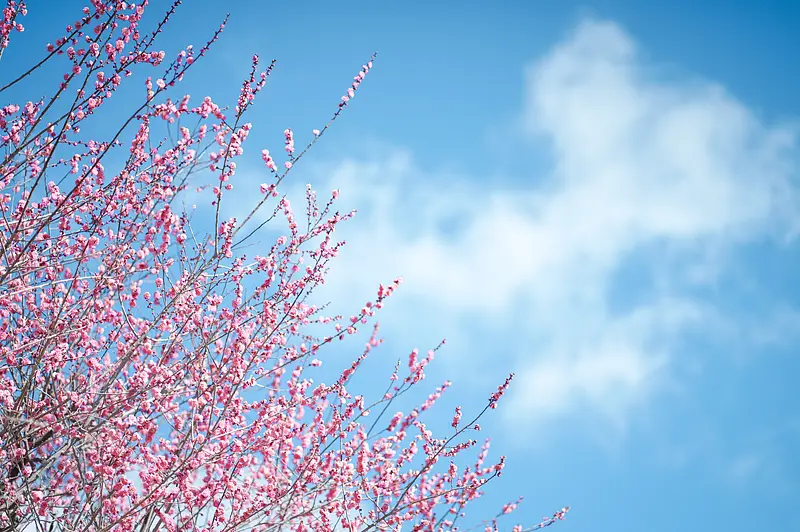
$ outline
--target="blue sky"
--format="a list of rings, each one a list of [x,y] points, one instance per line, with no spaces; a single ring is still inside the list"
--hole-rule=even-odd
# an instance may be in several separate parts
[[[397,356],[418,345],[424,351],[446,336],[448,343],[431,375],[431,388],[447,377],[456,383],[446,403],[478,406],[510,370],[518,376],[502,408],[484,422],[495,452],[509,455],[509,466],[487,495],[486,511],[522,494],[527,498],[513,522],[531,523],[566,504],[574,507],[563,531],[800,529],[800,395],[794,391],[799,373],[800,291],[796,277],[800,204],[798,61],[800,6],[797,2],[585,2],[425,3],[421,2],[279,3],[248,1],[224,3],[195,0],[180,11],[163,44],[167,50],[203,42],[227,9],[233,16],[221,42],[185,81],[191,93],[233,103],[254,51],[279,65],[250,118],[256,128],[248,141],[251,157],[240,165],[237,202],[227,205],[232,214],[243,210],[251,188],[264,180],[258,154],[263,147],[280,152],[283,128],[293,127],[300,145],[327,120],[352,76],[375,49],[379,59],[347,112],[290,178],[289,191],[341,189],[341,205],[360,212],[341,232],[348,242],[320,296],[348,315],[371,297],[378,284],[401,274],[406,282],[381,315],[387,364],[376,361],[366,369],[381,377]],[[55,13],[40,19],[31,5],[24,36],[31,44],[61,24]],[[9,53],[5,65],[22,59]]]

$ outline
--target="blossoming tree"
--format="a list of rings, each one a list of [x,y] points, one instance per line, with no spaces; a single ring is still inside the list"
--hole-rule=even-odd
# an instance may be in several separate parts
[[[0,67],[0,94],[39,94],[31,79],[57,73],[52,94],[39,100],[10,102],[0,112],[0,530],[136,531],[245,530],[454,530],[462,527],[466,507],[503,468],[504,459],[488,464],[486,443],[469,462],[462,458],[476,446],[477,418],[495,405],[512,378],[502,383],[481,412],[465,420],[457,407],[450,432],[436,438],[420,419],[448,387],[440,386],[418,409],[394,413],[395,399],[419,383],[436,350],[422,356],[414,350],[389,378],[385,392],[371,400],[350,390],[351,377],[378,341],[376,324],[363,352],[330,384],[314,384],[308,375],[330,344],[367,326],[401,281],[378,287],[376,296],[351,317],[329,316],[307,299],[343,243],[334,240],[334,227],[353,215],[335,212],[336,191],[321,205],[309,186],[305,220],[298,219],[279,186],[286,175],[342,112],[372,67],[372,60],[363,65],[327,125],[313,132],[307,148],[296,154],[293,131],[285,130],[285,157],[261,152],[268,181],[260,187],[258,204],[243,220],[223,219],[220,205],[229,190],[251,126],[244,117],[270,76],[274,63],[262,70],[256,56],[233,109],[221,108],[208,97],[198,102],[176,92],[186,72],[218,41],[224,22],[201,49],[188,47],[171,57],[153,46],[179,5],[176,0],[149,30],[144,22],[148,2],[93,0],[61,36],[40,50],[30,69],[18,72]],[[143,96],[104,138],[89,139],[80,130],[103,118],[106,105],[139,70],[149,71]],[[214,214],[210,234],[200,234],[178,198],[199,186],[201,197]],[[22,26],[25,2],[8,0],[0,22],[0,58]],[[243,246],[268,221],[281,218],[289,224],[286,233],[250,256]],[[528,529],[545,527],[564,517],[565,509]],[[495,517],[478,524],[496,530]],[[498,513],[509,513],[517,504],[511,502]]]

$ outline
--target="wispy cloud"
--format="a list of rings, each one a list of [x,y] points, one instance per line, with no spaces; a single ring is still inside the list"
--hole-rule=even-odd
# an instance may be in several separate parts
[[[504,342],[505,364],[519,373],[508,411],[518,426],[523,418],[536,425],[572,415],[624,428],[631,413],[670,380],[671,369],[679,362],[684,331],[702,327],[719,333],[726,328],[716,326],[733,318],[704,290],[726,272],[739,246],[768,238],[779,244],[794,236],[798,226],[797,158],[797,132],[789,127],[767,125],[717,84],[665,77],[638,56],[635,43],[615,24],[588,20],[528,69],[518,142],[546,141],[554,164],[546,175],[522,175],[513,189],[488,187],[477,173],[456,178],[416,167],[413,155],[399,149],[319,167],[325,176],[313,181],[316,189],[341,188],[344,205],[359,208],[358,218],[341,230],[349,244],[335,264],[327,288],[333,299],[369,296],[379,282],[401,273],[406,280],[390,320],[402,319],[411,328],[429,324],[458,328],[464,350],[480,335],[515,335]]]

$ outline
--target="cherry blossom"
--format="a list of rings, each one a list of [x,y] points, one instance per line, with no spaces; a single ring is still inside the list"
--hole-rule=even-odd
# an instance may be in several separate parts
[[[40,100],[12,102],[0,107],[0,496],[0,530],[186,531],[269,530],[286,527],[299,532],[341,530],[458,530],[466,519],[466,508],[505,467],[505,457],[488,463],[488,443],[474,440],[478,419],[498,402],[510,378],[464,423],[458,407],[449,432],[434,436],[424,417],[450,387],[449,381],[433,389],[417,409],[396,411],[396,399],[421,386],[440,346],[421,355],[415,349],[387,380],[384,393],[372,399],[357,393],[350,382],[368,356],[382,344],[375,315],[400,286],[401,278],[384,285],[350,317],[331,316],[309,299],[345,242],[334,239],[335,228],[355,215],[335,210],[338,189],[322,202],[309,184],[304,220],[280,190],[281,183],[336,120],[372,69],[375,55],[363,65],[325,125],[298,151],[291,128],[284,129],[286,161],[279,162],[263,147],[266,182],[252,186],[235,178],[252,126],[244,118],[273,73],[275,61],[263,68],[254,55],[233,108],[178,92],[185,74],[219,41],[226,21],[198,48],[190,46],[172,55],[153,47],[181,3],[175,0],[152,29],[142,23],[150,2],[92,0],[58,37],[38,51],[32,68],[21,73],[0,70],[0,94],[12,87],[40,95],[39,85],[26,86],[33,71],[53,76],[52,94]],[[313,379],[333,341],[369,334],[363,350],[328,384]],[[106,104],[127,84],[143,99],[102,138],[90,138],[80,130],[107,123]],[[9,46],[27,10],[24,2],[9,0],[0,20],[0,53]],[[251,187],[256,203],[242,219],[224,217],[220,207],[233,187]],[[207,216],[207,229],[193,218],[200,210],[184,207],[181,200],[192,190]],[[282,235],[264,243],[258,231],[267,221],[285,229]],[[566,508],[527,531],[564,519]]]

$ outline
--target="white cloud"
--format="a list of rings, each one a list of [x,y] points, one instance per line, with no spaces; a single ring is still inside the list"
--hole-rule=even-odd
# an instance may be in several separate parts
[[[509,412],[517,426],[522,418],[540,424],[561,416],[591,416],[623,427],[630,412],[668,379],[682,330],[718,319],[720,311],[687,290],[687,285],[707,282],[722,268],[732,246],[764,237],[788,237],[798,228],[797,190],[789,180],[798,176],[791,150],[797,149],[796,134],[788,128],[767,126],[719,86],[695,81],[653,79],[652,69],[638,58],[635,44],[615,24],[587,21],[528,70],[523,117],[526,132],[549,140],[556,162],[549,175],[524,175],[524,189],[488,189],[477,175],[454,181],[416,168],[411,155],[401,150],[365,161],[349,160],[326,172],[326,181],[313,183],[317,189],[342,188],[343,204],[359,208],[359,216],[342,230],[349,244],[334,264],[327,290],[340,290],[332,298],[371,296],[377,283],[401,273],[407,281],[396,305],[411,332],[422,324],[454,324],[468,316],[478,319],[457,332],[462,335],[514,333],[509,356],[503,363],[519,373]],[[640,293],[618,278],[637,256],[636,266],[653,281],[649,291]],[[633,294],[632,302],[617,309],[613,300]],[[390,320],[403,319],[396,311]]]

